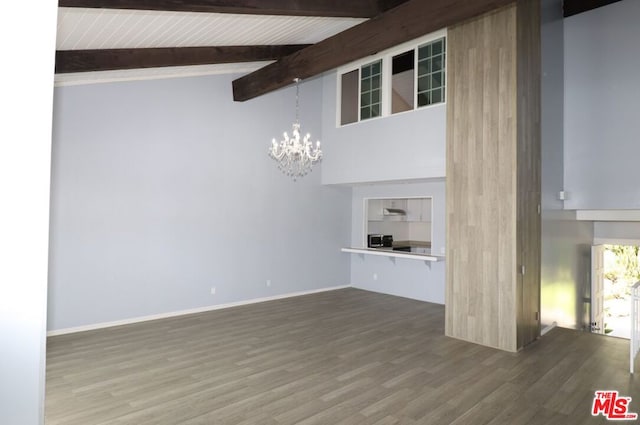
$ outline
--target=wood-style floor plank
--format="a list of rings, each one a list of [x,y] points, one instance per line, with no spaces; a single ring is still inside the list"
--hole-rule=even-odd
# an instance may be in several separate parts
[[[640,384],[628,374],[628,341],[563,329],[555,329],[520,353],[513,354],[444,337],[444,306],[352,289],[341,290],[168,319],[49,338],[47,360],[46,425],[201,425],[218,424],[241,425],[324,425],[397,424],[514,425],[607,423],[603,418],[589,415],[594,391],[610,389],[634,398],[630,411],[640,412]]]

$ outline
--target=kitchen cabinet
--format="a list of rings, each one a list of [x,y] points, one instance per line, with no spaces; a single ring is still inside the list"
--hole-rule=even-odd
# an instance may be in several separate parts
[[[383,199],[366,199],[367,207],[367,219],[370,221],[379,221],[383,220]]]
[[[407,201],[407,221],[418,221],[431,222],[432,206],[432,198],[408,198]]]

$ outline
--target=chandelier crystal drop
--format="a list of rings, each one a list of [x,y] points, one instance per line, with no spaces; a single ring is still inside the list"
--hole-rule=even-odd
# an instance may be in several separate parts
[[[269,150],[269,155],[278,162],[278,167],[287,175],[292,177],[294,181],[298,178],[308,174],[312,169],[313,164],[319,161],[322,157],[322,152],[320,148],[320,141],[316,142],[315,146],[311,143],[311,134],[306,134],[301,141],[301,136],[299,118],[299,86],[300,78],[295,78],[296,88],[296,119],[292,127],[292,135],[291,137],[285,132],[282,140],[278,143],[274,137],[272,144]]]

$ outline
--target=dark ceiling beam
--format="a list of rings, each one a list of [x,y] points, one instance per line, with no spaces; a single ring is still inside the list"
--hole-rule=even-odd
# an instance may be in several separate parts
[[[398,6],[403,3],[407,2],[409,0],[378,0],[378,9],[379,13],[381,13],[394,8]]]
[[[91,50],[74,50],[56,51],[55,73],[59,74],[63,73],[116,70],[176,66],[201,65],[275,60],[279,59],[309,46],[310,45],[267,45],[265,46],[233,46],[201,47],[161,48],[103,49]]]
[[[245,101],[291,84],[294,78],[306,79],[413,39],[437,30],[443,29],[462,21],[512,3],[512,0],[410,0],[378,16],[284,58],[238,79],[233,82],[234,101]]]
[[[597,8],[611,4],[621,0],[564,0],[564,18],[568,17],[585,12]]]
[[[190,12],[228,13],[274,15],[309,16],[351,17],[369,18],[377,15],[387,9],[379,9],[383,7],[391,7],[404,0],[59,0],[59,7],[123,9]]]

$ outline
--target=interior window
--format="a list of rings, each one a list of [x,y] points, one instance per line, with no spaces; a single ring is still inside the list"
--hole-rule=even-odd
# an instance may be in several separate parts
[[[358,89],[359,71],[357,69],[342,75],[341,82],[341,125],[353,123],[358,121]]]
[[[414,109],[415,85],[414,66],[415,68],[414,59],[415,58],[414,49],[393,57],[392,62],[392,113],[402,112]]]
[[[360,119],[363,120],[381,116],[381,88],[382,66],[382,59],[373,63],[366,65],[361,68],[360,112]]]
[[[386,116],[414,110],[418,108],[445,102],[446,86],[446,37],[442,37],[422,44],[405,45],[385,53],[383,51],[375,60],[364,65],[350,65],[357,68],[347,68],[346,72],[338,74],[338,98],[336,107],[341,109],[338,115],[338,125],[342,126],[373,118]]]
[[[425,106],[438,103],[445,101],[445,78],[446,50],[445,38],[440,39],[419,47],[418,52],[418,106]]]

